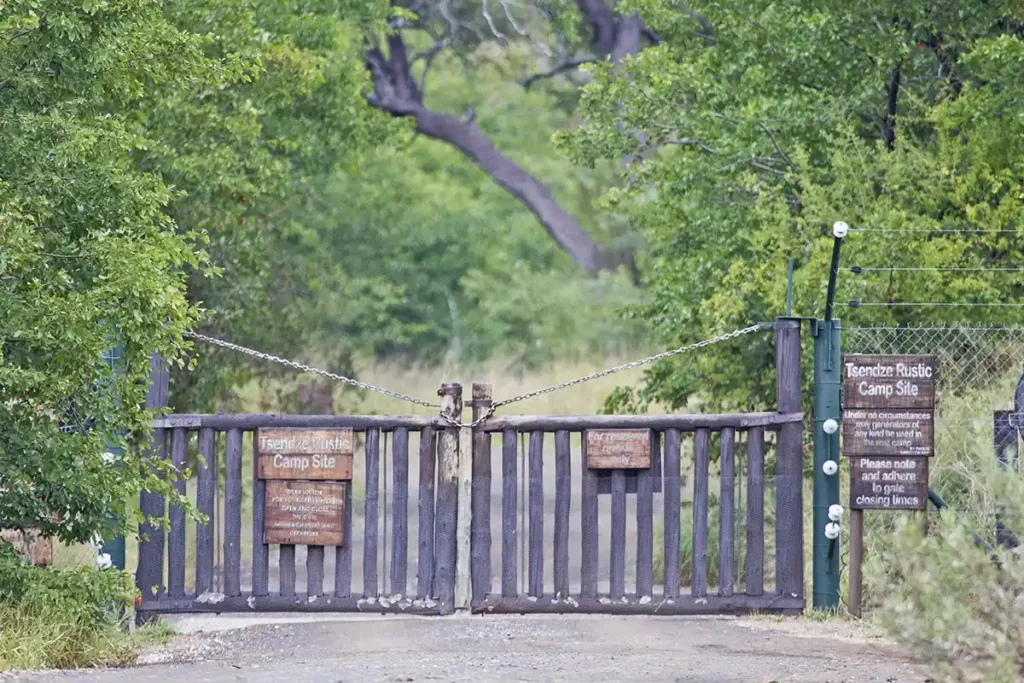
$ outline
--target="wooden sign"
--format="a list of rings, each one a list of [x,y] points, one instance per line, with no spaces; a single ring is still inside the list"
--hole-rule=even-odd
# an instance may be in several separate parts
[[[843,415],[843,451],[846,456],[905,456],[928,457],[934,454],[934,413],[929,410],[846,409]]]
[[[590,430],[586,432],[587,458],[587,467],[591,469],[645,469],[651,467],[650,430]]]
[[[844,380],[843,398],[844,408],[876,408],[933,410],[935,394],[934,373],[934,357],[923,355],[862,355],[850,354],[845,356],[843,372]]]
[[[256,447],[259,479],[320,480],[347,480],[352,478],[354,442],[352,429],[268,429],[257,431]]]
[[[855,457],[850,459],[851,465],[851,482],[850,509],[902,509],[917,510],[925,508],[928,494],[928,459],[919,457],[892,458],[888,457]]]
[[[344,541],[343,525],[344,515],[345,488],[348,484],[343,482],[288,481],[270,481],[266,484],[264,544],[342,545]]]

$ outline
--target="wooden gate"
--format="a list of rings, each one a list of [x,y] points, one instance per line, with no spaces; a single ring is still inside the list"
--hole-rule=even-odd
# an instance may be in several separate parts
[[[447,383],[442,389],[455,411],[450,417],[290,415],[172,415],[156,420],[152,456],[182,469],[192,464],[195,482],[176,481],[205,519],[194,523],[182,509],[149,492],[141,500],[142,513],[170,521],[166,538],[161,525],[145,525],[139,547],[137,583],[143,596],[139,614],[205,611],[362,611],[443,615],[463,606],[478,612],[581,612],[635,614],[701,614],[755,611],[791,612],[803,610],[802,417],[800,410],[800,336],[797,322],[776,322],[777,407],[773,412],[721,415],[497,416],[471,426],[461,424],[461,387]],[[354,466],[344,486],[340,546],[266,544],[267,486],[255,457],[260,432],[272,429],[352,429]],[[643,430],[646,451],[642,467],[588,468],[588,441],[607,430]],[[485,415],[492,399],[488,388],[475,384],[472,402],[474,417]],[[166,398],[166,370],[154,368],[154,401]]]

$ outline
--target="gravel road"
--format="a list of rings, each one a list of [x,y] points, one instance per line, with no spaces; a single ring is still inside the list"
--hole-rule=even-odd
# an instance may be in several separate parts
[[[12,677],[27,682],[50,680],[89,683],[201,683],[217,681],[249,681],[266,683],[444,681],[454,683],[480,683],[486,681],[563,681],[597,683],[615,681],[688,682],[926,683],[927,677],[896,650],[862,639],[837,636],[826,626],[805,623],[795,629],[792,624],[717,618],[574,616],[506,616],[431,618],[360,616],[308,623],[263,623],[236,629],[241,620],[219,622],[214,617],[182,626],[204,632],[183,634],[167,647],[146,655],[147,664],[126,670],[33,673]],[[807,632],[823,633],[825,637],[810,637]]]

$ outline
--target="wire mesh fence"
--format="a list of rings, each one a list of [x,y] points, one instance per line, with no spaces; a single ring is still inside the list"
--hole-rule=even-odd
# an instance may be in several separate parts
[[[1015,389],[1024,367],[1024,327],[994,326],[922,326],[893,327],[873,326],[851,327],[842,329],[843,353],[886,354],[926,354],[935,356],[936,379],[935,454],[930,463],[930,484],[955,509],[967,518],[971,526],[989,533],[994,529],[996,505],[981,473],[996,458],[993,429],[993,412],[1003,410],[1013,410]]]

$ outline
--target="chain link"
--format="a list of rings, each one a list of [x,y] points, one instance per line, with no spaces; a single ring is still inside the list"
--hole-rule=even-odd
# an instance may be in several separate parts
[[[297,370],[322,376],[355,387],[430,408],[440,408],[439,404],[426,401],[369,384],[325,370],[320,369],[301,363],[251,349],[195,332],[189,332],[186,336],[217,346],[235,351],[263,360],[280,364]]]
[[[441,411],[439,416],[454,428],[474,428],[493,416],[498,408],[578,385],[622,371],[653,363],[663,359],[723,342],[749,334],[770,326],[770,323],[759,323],[698,342],[660,353],[641,359],[595,372],[581,377],[493,403],[487,409],[481,416],[469,423],[465,423]],[[187,336],[224,348],[237,351],[253,357],[281,364],[298,370],[323,376],[359,388],[431,408],[440,408],[440,404],[432,403],[365,383],[327,371],[258,351],[191,331]]]

